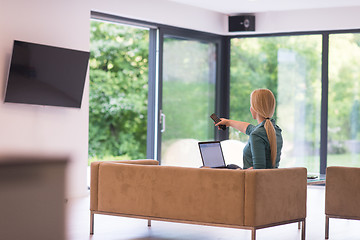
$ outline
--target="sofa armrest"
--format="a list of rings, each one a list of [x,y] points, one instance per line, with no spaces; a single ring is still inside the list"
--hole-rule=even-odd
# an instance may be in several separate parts
[[[128,164],[149,165],[158,165],[159,163],[158,161],[149,159],[141,159],[139,160],[131,160],[111,161],[96,161],[91,163],[91,168],[90,195],[90,210],[94,210],[94,211],[98,210],[98,192],[99,172],[99,168],[102,163],[110,162],[113,163]]]
[[[283,169],[270,169],[250,170],[246,171],[245,178],[245,226],[262,226],[299,219],[306,218],[306,205],[307,183],[307,172],[306,168],[285,168]]]
[[[348,167],[337,167],[333,166],[327,168],[326,175],[325,205],[325,213],[328,215],[333,215],[352,218],[360,218],[360,209],[359,205],[360,199],[360,192],[357,190],[360,189],[360,168]]]

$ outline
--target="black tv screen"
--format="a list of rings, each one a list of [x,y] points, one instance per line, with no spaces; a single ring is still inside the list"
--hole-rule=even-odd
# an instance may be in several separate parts
[[[14,43],[7,84],[5,98],[5,102],[57,106],[79,108],[81,107],[82,98],[89,57],[89,52],[44,45],[14,40]]]

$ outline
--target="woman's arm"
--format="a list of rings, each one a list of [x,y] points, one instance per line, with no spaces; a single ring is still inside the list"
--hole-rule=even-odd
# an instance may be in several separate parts
[[[215,126],[222,125],[226,125],[228,127],[232,127],[240,131],[245,134],[246,134],[246,130],[248,126],[250,123],[239,121],[232,120],[223,118],[220,118],[221,121],[219,123],[215,124]]]

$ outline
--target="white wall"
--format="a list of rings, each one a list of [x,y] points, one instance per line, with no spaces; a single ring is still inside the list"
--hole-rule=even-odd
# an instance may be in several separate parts
[[[86,178],[88,123],[88,80],[84,93],[82,109],[3,103],[4,93],[12,47],[14,39],[81,50],[89,50],[89,8],[87,0],[63,0],[59,1],[49,0],[14,0],[10,1],[0,0],[0,99],[0,152],[14,153],[20,153],[68,155],[70,159],[67,170],[67,197],[73,197],[85,195],[87,191]]]
[[[353,29],[360,28],[360,7],[352,7],[304,10],[297,10],[282,12],[268,12],[256,13],[256,32],[244,32],[228,33],[228,16],[226,15],[211,11],[207,11],[202,9],[179,4],[171,1],[157,0],[121,0],[107,0],[105,1],[91,0],[91,9],[97,11],[135,19],[170,25],[180,27],[224,35],[253,34],[287,32],[348,29]]]
[[[171,1],[166,0],[121,0],[123,1],[115,0],[107,0],[103,1],[95,0],[91,0],[91,10],[117,15],[124,17],[147,21],[179,27],[188,28],[201,31],[221,34],[225,33],[224,29],[227,29],[227,16],[216,12],[204,10],[202,9],[179,4]]]
[[[302,10],[282,12],[277,12],[259,13],[255,14],[256,18],[256,29],[255,34],[264,33],[292,32],[307,31],[330,30],[353,29],[360,29],[360,7],[349,7],[345,8],[338,8],[320,9]],[[249,32],[243,32],[242,34],[253,34]],[[240,34],[238,33],[230,33],[229,35]]]

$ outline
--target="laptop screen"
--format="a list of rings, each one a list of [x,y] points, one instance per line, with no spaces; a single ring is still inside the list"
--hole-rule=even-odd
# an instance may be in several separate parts
[[[220,167],[225,166],[225,163],[222,151],[220,142],[218,141],[213,141],[209,142],[200,142],[198,143],[203,163],[203,166],[210,167]]]

